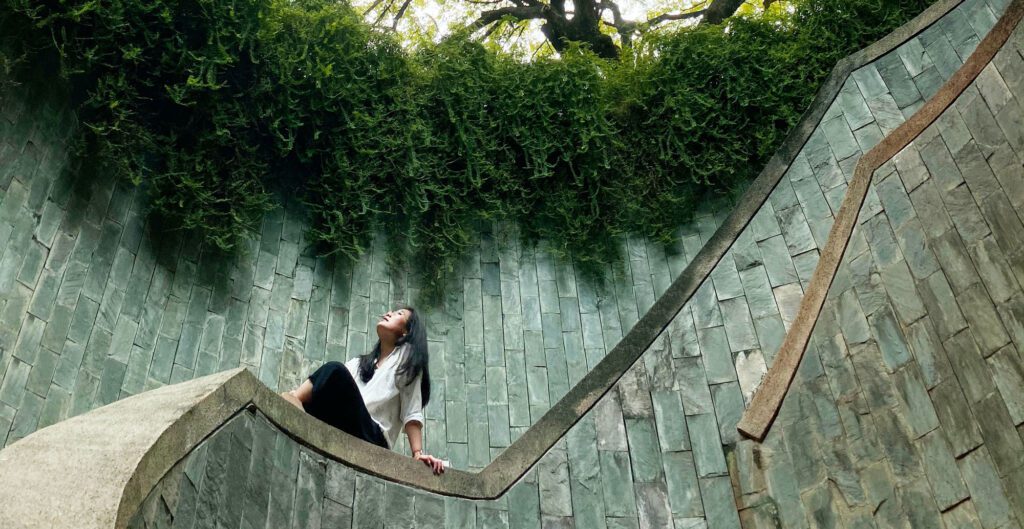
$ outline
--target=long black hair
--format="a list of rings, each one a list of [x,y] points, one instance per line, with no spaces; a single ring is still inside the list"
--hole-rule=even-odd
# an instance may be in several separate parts
[[[422,406],[426,407],[429,401],[431,385],[428,364],[429,355],[426,326],[420,319],[416,310],[408,306],[403,306],[409,313],[406,324],[406,334],[397,341],[395,345],[396,349],[401,346],[407,344],[410,349],[395,374],[405,379],[405,385],[411,384],[422,372],[421,390]],[[379,337],[371,352],[360,357],[359,368],[359,376],[364,383],[369,382],[376,370],[376,363],[382,353]]]

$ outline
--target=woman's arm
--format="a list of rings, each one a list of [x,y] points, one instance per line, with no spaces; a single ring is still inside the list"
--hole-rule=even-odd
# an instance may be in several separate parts
[[[424,463],[431,467],[435,474],[439,474],[444,472],[444,466],[442,460],[426,454],[422,450],[422,424],[418,421],[413,420],[405,423],[405,431],[408,437],[413,458],[424,461]]]

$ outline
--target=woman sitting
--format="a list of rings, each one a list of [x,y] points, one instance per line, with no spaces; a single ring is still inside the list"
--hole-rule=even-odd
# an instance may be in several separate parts
[[[393,447],[402,429],[407,433],[413,457],[431,467],[436,475],[444,471],[443,461],[422,452],[423,407],[429,402],[430,384],[426,330],[414,308],[404,308],[384,314],[377,323],[378,340],[371,352],[343,363],[331,361],[320,367],[296,389],[280,394],[287,400],[311,415],[347,433],[385,448]]]

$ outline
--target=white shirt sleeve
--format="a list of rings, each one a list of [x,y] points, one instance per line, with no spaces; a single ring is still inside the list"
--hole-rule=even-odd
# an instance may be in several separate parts
[[[345,362],[344,365],[349,371],[353,378],[358,381],[360,376],[358,375],[359,369],[359,364],[360,358],[357,356]]]
[[[403,419],[403,426],[410,421],[418,421],[422,426],[424,423],[424,415],[422,409],[422,396],[421,392],[422,373],[410,384],[400,386],[400,412]]]

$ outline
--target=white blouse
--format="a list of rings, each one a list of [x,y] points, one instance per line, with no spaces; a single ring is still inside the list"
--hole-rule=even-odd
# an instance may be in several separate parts
[[[407,354],[411,354],[411,345],[403,344],[395,349],[383,362],[368,382],[364,383],[359,376],[359,357],[351,359],[344,364],[355,380],[367,409],[373,419],[381,428],[389,446],[393,448],[406,423],[417,420],[423,426],[424,418],[422,408],[421,385],[422,373],[410,384],[406,385],[403,377],[396,380],[396,372]]]

